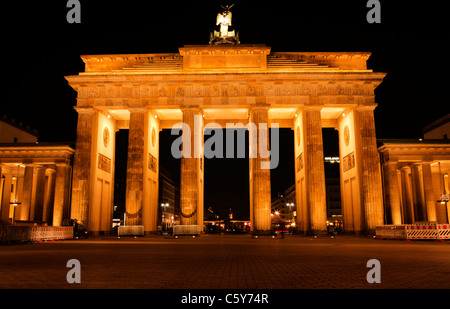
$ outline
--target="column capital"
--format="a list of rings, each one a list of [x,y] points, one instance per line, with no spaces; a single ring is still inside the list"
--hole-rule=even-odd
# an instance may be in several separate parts
[[[90,113],[92,114],[96,112],[96,108],[95,110],[94,107],[88,106],[74,106],[74,109],[79,113]]]
[[[149,111],[148,107],[144,106],[130,106],[127,108],[130,113],[135,112],[147,112]]]
[[[321,111],[324,106],[323,104],[305,104],[302,108],[303,110],[308,111]]]
[[[258,103],[250,105],[249,109],[249,113],[250,112],[254,110],[268,110],[270,108],[270,104],[266,103]]]
[[[199,114],[203,113],[203,109],[198,106],[181,106],[180,109],[183,113],[188,111],[192,111],[196,113],[200,113]]]
[[[378,105],[377,103],[374,103],[370,104],[360,104],[354,108],[358,111],[373,111]]]

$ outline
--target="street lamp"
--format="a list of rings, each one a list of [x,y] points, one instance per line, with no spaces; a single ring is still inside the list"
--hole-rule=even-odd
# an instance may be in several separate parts
[[[161,207],[163,208],[162,214],[162,218],[163,230],[165,230],[166,224],[165,220],[165,216],[166,208],[169,207],[169,203],[161,203]]]
[[[20,205],[21,203],[16,201],[16,198],[14,202],[10,202],[10,206],[11,205],[14,207],[13,210],[12,224],[14,225],[15,221],[15,211],[16,207]]]

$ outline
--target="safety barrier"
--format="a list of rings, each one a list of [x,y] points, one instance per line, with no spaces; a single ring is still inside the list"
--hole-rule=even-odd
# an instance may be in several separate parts
[[[441,240],[450,239],[450,225],[448,224],[439,224],[437,225],[438,227],[439,239]]]
[[[376,239],[392,239],[415,240],[450,240],[450,224],[424,224],[415,224],[393,225],[384,225],[376,226]]]
[[[438,229],[436,224],[412,224],[410,225],[406,225],[406,239],[428,239],[426,240],[433,239],[439,239]]]
[[[406,239],[406,230],[405,225],[382,225],[380,226],[376,226],[376,238],[379,239]]]
[[[126,225],[124,226],[119,226],[118,231],[118,236],[144,236],[144,226],[142,225]]]
[[[71,239],[73,238],[73,227],[71,226],[56,227],[48,226],[0,226],[0,244],[7,244],[17,242],[35,242],[52,240]]]
[[[183,235],[190,235],[194,236],[199,235],[199,226],[197,225],[175,225],[173,228],[173,234],[174,236]]]
[[[42,241],[54,240],[71,239],[73,238],[73,226],[63,226],[59,227],[47,226],[34,226],[30,227],[29,240],[33,242]]]
[[[25,226],[11,226],[13,225],[8,226],[0,225],[0,244],[8,244],[16,242],[21,242],[28,241],[29,239],[29,227]]]

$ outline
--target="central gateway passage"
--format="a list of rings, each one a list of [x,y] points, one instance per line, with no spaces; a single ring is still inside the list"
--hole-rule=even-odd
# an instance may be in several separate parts
[[[244,129],[228,129],[208,130],[205,130],[205,139],[212,138],[214,134],[222,135],[223,146],[223,155],[216,156],[204,159],[205,164],[205,192],[204,196],[205,220],[214,219],[214,215],[218,215],[220,220],[250,220],[250,216],[249,175],[248,140],[248,130]],[[234,136],[234,141],[231,140],[230,136]],[[244,144],[239,145],[239,140]]]

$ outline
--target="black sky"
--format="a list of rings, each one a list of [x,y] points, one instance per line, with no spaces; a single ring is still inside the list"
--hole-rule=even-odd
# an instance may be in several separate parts
[[[2,5],[2,34],[3,94],[0,105],[0,114],[5,114],[39,130],[39,141],[75,141],[76,131],[76,94],[67,83],[63,76],[77,74],[84,69],[80,54],[176,52],[182,45],[207,44],[210,32],[215,28],[215,17],[224,1],[185,1],[178,3],[167,1],[107,1],[81,0],[81,24],[68,24],[66,20],[66,0],[50,1],[16,1]],[[366,0],[327,1],[264,1],[236,0],[233,9],[233,27],[238,31],[243,44],[267,44],[274,51],[361,51],[373,53],[367,64],[371,70],[389,73],[376,91],[376,101],[379,105],[375,111],[377,138],[421,138],[423,126],[450,112],[447,90],[449,45],[448,25],[442,1],[381,1],[381,24],[369,24],[366,20]],[[205,196],[205,203],[233,203],[225,193],[220,199],[218,191],[248,194],[248,185],[242,185],[248,177],[248,160],[215,160],[205,163],[205,191],[217,193]],[[282,139],[282,149],[286,149],[286,157],[279,169],[272,172],[274,191],[282,190],[293,181],[291,172],[293,164],[292,147],[288,131]],[[219,178],[213,175],[228,173],[231,168],[243,171],[239,176],[242,181],[219,183]],[[223,166],[223,170],[212,166]]]

